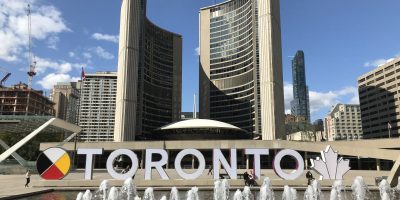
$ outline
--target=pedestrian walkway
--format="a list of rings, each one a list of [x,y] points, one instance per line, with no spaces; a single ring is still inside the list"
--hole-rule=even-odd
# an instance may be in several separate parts
[[[31,178],[31,182],[30,187],[24,187],[26,181],[25,176],[26,175],[0,175],[0,198],[1,200],[6,199],[10,199],[11,195],[14,199],[17,196],[21,197],[30,196],[34,194],[49,192],[53,190],[50,188],[46,188],[32,187],[32,182],[35,182],[40,181],[40,177],[37,175],[32,175]]]

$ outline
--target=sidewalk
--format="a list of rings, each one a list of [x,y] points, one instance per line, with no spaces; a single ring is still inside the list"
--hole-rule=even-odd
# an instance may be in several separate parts
[[[25,175],[0,175],[0,198],[1,200],[6,199],[10,199],[11,195],[13,197],[18,197],[30,196],[34,194],[49,192],[53,190],[50,188],[44,188],[32,187],[33,183],[41,180],[39,176],[37,175],[33,175],[31,176],[31,180],[30,187],[26,188],[24,187],[26,179],[25,180]]]

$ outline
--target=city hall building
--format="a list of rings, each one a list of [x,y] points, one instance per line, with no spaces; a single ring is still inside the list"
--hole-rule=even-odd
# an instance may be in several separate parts
[[[118,142],[135,140],[136,136],[148,133],[155,129],[180,119],[181,108],[182,38],[180,35],[171,32],[159,27],[150,21],[146,16],[146,0],[123,0],[121,10],[119,53],[115,120],[114,141]]]
[[[263,140],[272,140],[284,137],[284,110],[283,87],[281,52],[280,7],[279,0],[231,0],[201,9],[199,13],[200,23],[200,64],[199,68],[200,90],[200,118],[217,120],[234,125],[256,135],[260,135]]]

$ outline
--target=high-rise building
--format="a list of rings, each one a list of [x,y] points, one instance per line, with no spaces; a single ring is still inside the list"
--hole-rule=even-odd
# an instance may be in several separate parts
[[[79,125],[82,129],[82,133],[80,135],[80,139],[86,141],[114,141],[114,126],[116,102],[117,82],[117,73],[113,72],[98,72],[94,74],[86,74],[82,84],[81,93],[79,117]]]
[[[333,107],[326,117],[324,121],[324,125],[325,137],[327,137],[328,141],[341,140],[355,140],[363,138],[363,133],[362,128],[360,106],[353,104],[338,104]]]
[[[362,126],[364,134],[364,138],[374,138],[395,137],[399,137],[400,115],[400,60],[400,56],[390,62],[380,66],[373,70],[363,75],[358,78],[358,84],[359,96],[362,118]]]
[[[180,119],[181,107],[182,55],[182,37],[159,27],[151,22],[146,16],[146,0],[123,0],[121,10],[120,35],[119,50],[117,95],[115,121],[114,141],[124,141],[135,140],[135,136],[148,133],[162,126]]]
[[[55,85],[54,86],[51,94],[51,98],[54,103],[55,115],[56,117],[64,120],[71,123],[76,124],[78,123],[78,118],[79,98],[79,92],[77,88],[77,83],[75,82],[60,82]]]
[[[21,83],[16,84],[11,87],[4,87],[0,88],[0,115],[28,115],[49,116],[54,115],[54,109],[53,107],[54,103],[50,99],[43,95],[43,91],[36,90],[32,89],[29,89],[27,84]]]
[[[304,56],[304,52],[300,50],[298,51],[297,51],[295,56],[292,61],[292,67],[293,89],[293,99],[291,102],[291,114],[295,115],[296,116],[304,116],[309,123],[310,121],[310,113],[309,96],[308,87],[306,83],[305,61]]]
[[[200,10],[200,95],[200,118],[209,118],[228,123],[260,136],[264,140],[272,140],[284,137],[284,110],[281,47],[280,5],[279,0],[230,0]]]

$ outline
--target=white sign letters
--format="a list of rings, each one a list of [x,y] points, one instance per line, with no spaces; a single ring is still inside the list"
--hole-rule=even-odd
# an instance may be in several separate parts
[[[108,173],[115,179],[123,180],[130,177],[134,176],[137,170],[138,170],[139,162],[137,155],[132,151],[128,149],[119,149],[112,152],[107,159],[106,166]],[[178,175],[184,179],[189,180],[193,180],[199,178],[203,173],[206,166],[206,162],[203,154],[198,149],[182,149],[177,155],[174,162],[175,169]],[[278,152],[275,157],[273,163],[274,170],[279,177],[286,180],[293,180],[301,176],[304,171],[304,161],[301,155],[296,151],[288,149],[285,149]],[[168,154],[166,150],[162,149],[146,149],[144,176],[145,180],[152,180],[152,169],[155,169],[163,180],[169,180],[169,178],[164,168],[164,167],[168,162]],[[212,160],[213,168],[213,175],[214,179],[220,179],[220,170],[222,166],[231,179],[237,179],[237,149],[229,149],[229,162],[220,149],[213,149],[213,156]],[[77,153],[81,155],[86,155],[86,162],[84,179],[88,180],[92,180],[93,162],[94,156],[103,154],[103,149],[99,148],[94,149],[78,149]],[[254,156],[254,174],[256,179],[261,179],[261,156],[269,155],[269,149],[261,149],[249,148],[244,150],[244,154]],[[127,172],[123,174],[117,172],[114,168],[115,159],[122,155],[129,157],[132,163],[132,164]],[[183,170],[181,165],[182,161],[185,156],[190,156],[198,160],[199,166],[194,172],[188,173]],[[287,173],[283,171],[280,164],[282,160],[285,156],[289,156],[295,159],[297,163],[297,168],[291,173]],[[154,157],[160,158],[153,162]]]

